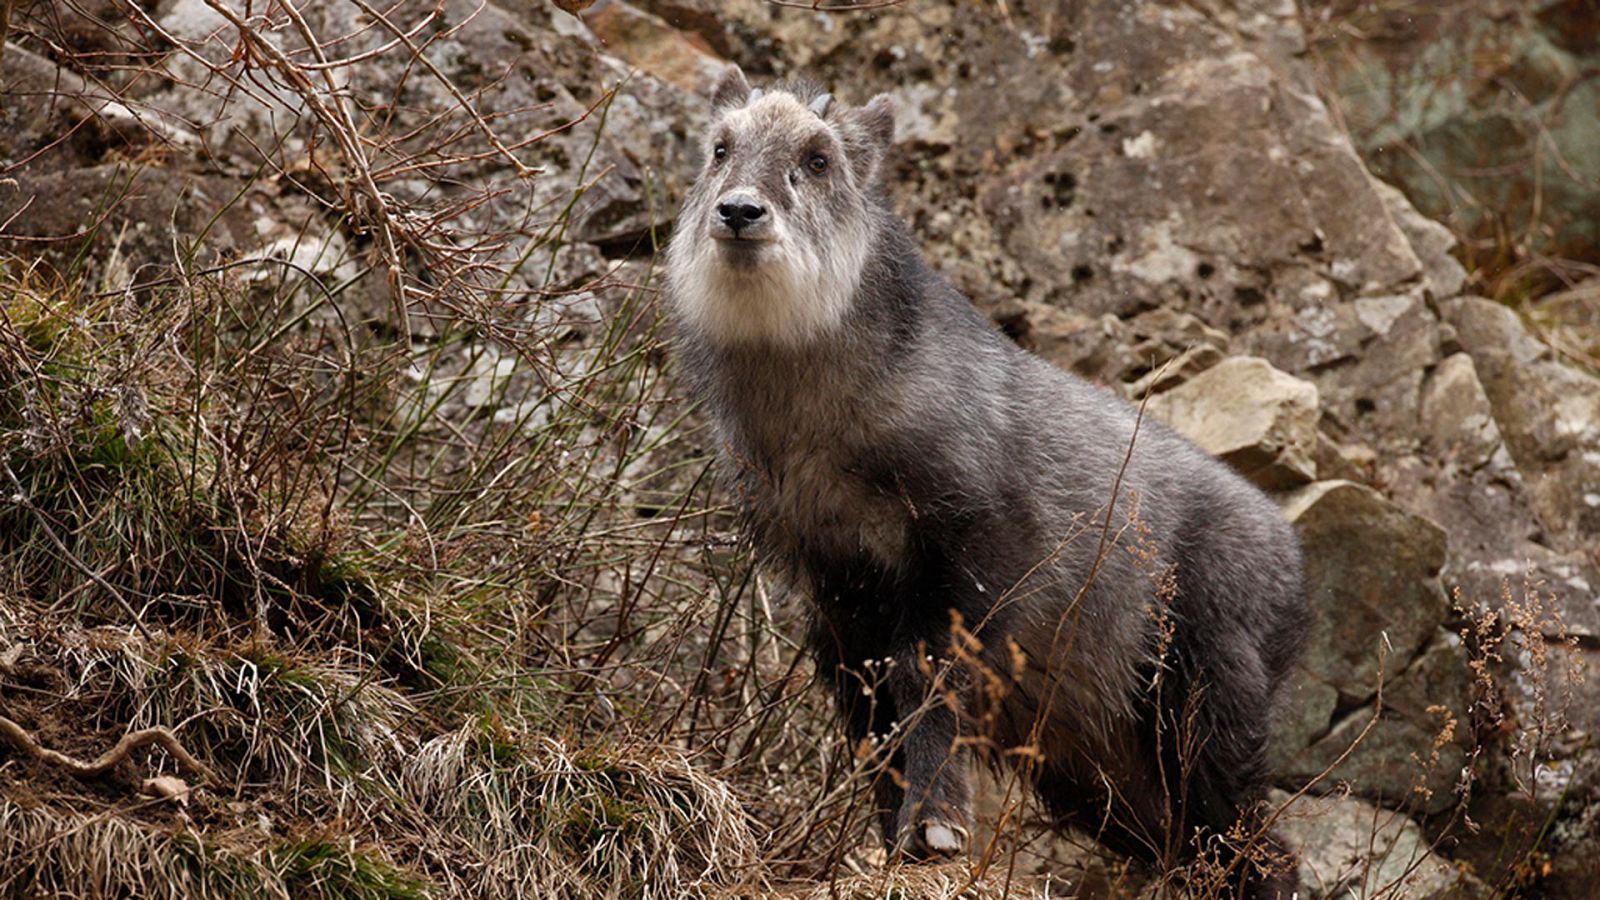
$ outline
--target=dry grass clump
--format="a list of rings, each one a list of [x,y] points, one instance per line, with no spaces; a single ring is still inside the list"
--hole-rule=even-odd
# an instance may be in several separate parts
[[[307,347],[262,346],[253,324],[238,317],[242,287],[220,279],[198,282],[189,290],[93,293],[79,281],[64,281],[41,268],[13,262],[0,277],[0,481],[12,501],[0,507],[0,549],[12,564],[6,569],[6,589],[97,620],[125,622],[142,631],[146,614],[184,625],[217,624],[216,612],[253,621],[259,633],[271,628],[268,615],[291,616],[295,625],[320,629],[350,624],[339,561],[339,521],[329,501],[330,475],[319,470],[339,438],[322,367],[314,361],[290,372],[281,365],[285,353],[309,355]],[[333,600],[314,612],[297,602],[310,594]],[[274,422],[279,412],[299,415]]]
[[[108,722],[168,723],[190,751],[223,773],[224,783],[184,797],[179,808],[142,797],[92,816],[5,801],[4,813],[17,821],[6,835],[21,852],[0,855],[0,879],[62,896],[145,895],[145,879],[171,884],[172,896],[307,896],[419,896],[428,891],[450,896],[675,897],[761,888],[766,872],[758,828],[730,787],[664,747],[604,743],[580,752],[486,713],[423,740],[435,727],[401,691],[372,681],[372,670],[330,654],[300,661],[167,639],[155,642],[106,626],[47,639],[6,622],[0,633],[8,652],[5,674],[48,672],[57,679],[51,705]],[[119,764],[114,783],[177,768],[156,749]],[[0,764],[0,781],[32,803],[39,780],[17,770],[18,761]],[[30,724],[49,725],[52,717],[42,706],[22,705]],[[27,770],[63,787],[45,765]]]
[[[27,807],[10,800],[0,800],[0,857],[7,861],[0,873],[0,895],[46,898],[125,896],[153,898],[236,897],[296,898],[310,896],[407,900],[429,896],[422,881],[389,861],[376,849],[311,840],[268,843],[259,832],[240,831],[221,836],[213,843],[187,832],[173,833],[147,827],[125,818],[101,815],[92,816],[40,806]]]
[[[636,752],[627,734],[669,725],[700,688],[680,659],[720,659],[695,629],[718,600],[689,566],[708,551],[685,545],[684,523],[702,515],[696,463],[679,494],[670,426],[647,407],[649,352],[619,326],[601,334],[557,384],[583,400],[500,421],[454,401],[482,353],[445,340],[421,358],[442,377],[417,381],[381,366],[354,392],[346,336],[305,335],[261,317],[261,308],[302,312],[292,304],[244,305],[252,286],[217,277],[143,295],[138,316],[75,284],[12,268],[0,312],[0,459],[13,486],[0,510],[10,601],[0,611],[0,713],[19,719],[39,740],[91,758],[109,737],[143,725],[166,727],[225,782],[193,793],[173,832],[167,806],[132,798],[106,805],[80,840],[48,843],[68,811],[45,813],[25,831],[54,849],[0,861],[0,876],[71,894],[94,865],[74,854],[133,853],[85,894],[139,890],[141,876],[214,895],[409,896],[428,888],[454,895],[679,896],[700,886],[759,885],[764,875],[753,821],[727,785],[663,748]],[[175,766],[157,749],[139,749],[91,791],[126,789]],[[24,792],[40,780],[71,790],[46,764],[3,757],[0,790]],[[530,367],[512,351],[495,371],[500,390],[527,383]],[[694,703],[694,717],[715,724],[727,703]],[[551,734],[556,722],[586,752],[569,754]],[[617,706],[638,717],[619,729]],[[619,436],[609,416],[628,417]],[[127,342],[153,342],[133,355]]]
[[[175,639],[155,644],[106,628],[68,634],[53,663],[71,681],[62,699],[87,701],[107,721],[126,721],[135,728],[183,722],[185,739],[192,751],[222,764],[224,776],[242,784],[267,782],[284,786],[291,800],[309,786],[327,785],[333,777],[389,779],[412,742],[405,730],[414,726],[418,710],[403,694],[375,680],[372,663],[347,650],[297,660],[248,646],[230,650]]]
[[[731,889],[760,890],[765,871],[753,821],[727,784],[694,768],[683,757],[660,747],[603,746],[576,752],[550,736],[513,744],[498,722],[475,723],[427,741],[404,767],[402,793],[436,828],[448,833],[458,861],[449,885],[451,891],[482,897],[678,897],[717,894]]]

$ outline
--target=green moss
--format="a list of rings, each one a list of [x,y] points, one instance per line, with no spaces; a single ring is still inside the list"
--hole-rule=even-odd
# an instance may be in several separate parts
[[[317,594],[330,604],[348,605],[365,617],[378,613],[376,578],[353,553],[324,553],[315,548],[307,548],[311,558],[308,562],[313,572],[313,581]]]
[[[472,671],[466,664],[466,660],[455,645],[434,633],[429,633],[421,641],[420,650],[423,669],[442,685],[454,683],[465,675],[469,679]]]
[[[210,892],[218,896],[243,898],[261,896],[269,890],[266,874],[249,859],[214,847],[193,834],[179,833],[173,836],[169,845],[173,859],[193,882],[205,885]]]
[[[640,833],[646,820],[652,801],[644,797],[638,787],[636,774],[616,765],[614,761],[600,754],[580,752],[572,757],[573,766],[585,774],[570,779],[573,799],[561,827],[562,838],[578,849],[583,849],[608,836],[631,838]]]
[[[429,896],[426,883],[405,870],[383,859],[362,851],[319,840],[303,840],[280,844],[268,852],[269,865],[280,873],[292,896],[322,897],[331,900],[370,900],[424,898]]]
[[[26,348],[42,359],[51,360],[78,355],[85,351],[88,345],[86,330],[104,309],[104,303],[95,308],[83,304],[77,291],[69,286],[25,283],[12,283],[5,289],[0,311],[9,325],[24,341]]]
[[[313,673],[297,666],[288,658],[266,650],[250,648],[240,654],[241,659],[256,666],[263,675],[286,687],[296,688],[310,696],[318,696],[329,693],[323,684]]]
[[[520,748],[497,712],[490,710],[479,715],[479,729],[476,741],[476,747],[482,756],[496,765],[507,766],[516,764],[522,757]]]
[[[641,831],[647,810],[642,804],[607,794],[598,794],[570,807],[561,830],[562,839],[582,852],[607,836],[633,837]]]

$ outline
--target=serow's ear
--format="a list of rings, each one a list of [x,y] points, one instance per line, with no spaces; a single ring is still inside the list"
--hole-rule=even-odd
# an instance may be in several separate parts
[[[889,94],[878,94],[857,112],[857,122],[880,156],[886,154],[892,144],[894,132],[895,102]]]
[[[881,162],[885,159],[893,142],[895,103],[889,94],[879,94],[863,106],[851,111],[849,118],[846,139],[858,178],[867,183],[876,180]]]
[[[741,68],[737,65],[729,65],[719,76],[712,91],[711,102],[713,116],[719,116],[728,111],[745,105],[751,93],[751,88]]]

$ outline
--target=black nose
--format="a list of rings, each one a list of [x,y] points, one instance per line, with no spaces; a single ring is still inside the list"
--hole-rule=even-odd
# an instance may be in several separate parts
[[[720,203],[717,207],[717,211],[724,223],[736,233],[742,229],[758,222],[764,217],[766,211],[762,206],[746,200],[736,200]]]

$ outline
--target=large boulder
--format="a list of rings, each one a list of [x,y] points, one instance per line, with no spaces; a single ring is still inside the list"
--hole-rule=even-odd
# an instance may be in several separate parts
[[[1291,681],[1288,704],[1271,748],[1274,767],[1287,784],[1298,788],[1318,778],[1317,792],[1345,786],[1363,797],[1432,814],[1452,805],[1470,733],[1471,689],[1467,654],[1459,638],[1442,628],[1451,610],[1438,576],[1446,560],[1446,532],[1433,522],[1405,511],[1367,487],[1340,480],[1312,484],[1284,496],[1284,510],[1300,537],[1306,554],[1307,594],[1316,616],[1306,653]]]
[[[1273,368],[1267,361],[1253,357],[1232,357],[1218,363],[1178,386],[1148,399],[1147,412],[1163,421],[1264,488],[1287,488],[1311,481],[1316,477],[1315,456],[1317,443],[1318,393],[1315,386]]]
[[[1343,702],[1362,701],[1376,693],[1380,669],[1392,674],[1411,661],[1445,620],[1450,605],[1438,577],[1446,557],[1446,534],[1437,524],[1399,508],[1370,487],[1343,481],[1315,482],[1283,497],[1285,516],[1293,523],[1304,547],[1309,601],[1317,617],[1302,665],[1317,679],[1337,689]]]
[[[1224,331],[1237,332],[1286,311],[1314,308],[1345,294],[1396,294],[1428,278],[1424,263],[1311,82],[1299,17],[1291,3],[1257,2],[1203,9],[1180,3],[1131,4],[1101,0],[1002,16],[968,16],[940,4],[917,9],[917,15],[828,16],[753,0],[715,4],[714,16],[692,0],[644,3],[761,75],[849,72],[840,94],[857,101],[881,90],[894,94],[900,107],[893,194],[941,271],[986,308],[1011,300],[1046,304],[1094,319],[1108,312],[1122,319],[1159,306],[1183,310]]]

